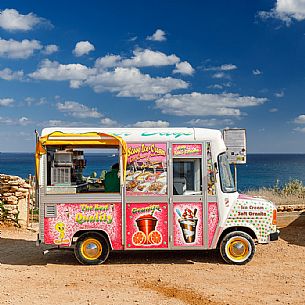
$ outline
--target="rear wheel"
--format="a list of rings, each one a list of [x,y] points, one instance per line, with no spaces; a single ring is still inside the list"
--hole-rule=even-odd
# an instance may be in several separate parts
[[[247,263],[253,258],[255,251],[255,246],[254,242],[252,238],[249,234],[239,231],[235,231],[237,232],[232,232],[225,235],[220,245],[220,252],[223,259],[228,263],[233,264],[237,264],[242,265]]]
[[[81,264],[92,265],[96,265],[101,264],[107,260],[110,250],[110,246],[108,240],[102,235],[98,233],[94,232],[86,232],[81,235],[77,240],[74,252],[77,259]]]

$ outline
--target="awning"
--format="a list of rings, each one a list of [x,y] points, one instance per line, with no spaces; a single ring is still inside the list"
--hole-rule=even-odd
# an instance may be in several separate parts
[[[90,147],[91,146],[121,146],[122,150],[123,168],[123,180],[125,180],[126,173],[127,157],[127,145],[125,141],[120,137],[110,134],[93,132],[83,133],[65,133],[56,131],[42,137],[38,141],[36,145],[35,162],[36,160],[36,178],[39,182],[39,171],[40,157],[47,153],[45,146],[55,146],[62,145],[66,146],[70,145],[75,146],[82,145]]]

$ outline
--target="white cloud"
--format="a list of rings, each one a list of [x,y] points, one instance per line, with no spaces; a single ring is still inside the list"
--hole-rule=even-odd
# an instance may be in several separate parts
[[[193,119],[186,123],[189,125],[196,127],[207,127],[224,126],[231,126],[234,124],[233,120],[229,119],[220,119],[213,118],[209,119]]]
[[[6,80],[10,81],[13,80],[22,80],[24,75],[24,72],[22,70],[18,71],[13,71],[9,68],[4,68],[6,69],[0,70],[0,78]]]
[[[107,117],[106,117],[100,120],[100,122],[101,126],[104,127],[118,127],[121,125],[118,122]]]
[[[170,126],[169,122],[160,120],[156,121],[140,121],[133,124],[133,127],[142,128],[166,128]]]
[[[15,102],[13,98],[3,98],[1,99],[0,100],[0,107],[13,106],[11,105]]]
[[[161,109],[162,113],[180,116],[190,115],[205,116],[211,115],[224,116],[240,116],[242,114],[239,108],[255,106],[261,105],[268,100],[265,98],[258,98],[250,96],[241,96],[237,94],[228,93],[220,94],[207,94],[194,92],[190,94],[173,95],[169,94],[157,100],[156,103],[157,108]]]
[[[120,65],[121,59],[122,59],[121,56],[117,55],[114,55],[110,54],[112,55],[107,55],[103,57],[98,58],[95,63],[95,67],[100,70],[104,70],[105,69],[114,67]]]
[[[92,68],[79,64],[61,64],[55,61],[51,61],[47,59],[42,62],[37,70],[29,75],[32,79],[51,80],[61,81],[65,80],[70,81],[70,87],[77,88],[87,85],[93,88],[94,92],[110,92],[115,93],[119,96],[124,97],[135,97],[144,100],[148,100],[155,99],[176,89],[184,89],[188,87],[188,83],[180,79],[169,77],[153,77],[148,74],[142,73],[137,67],[159,66],[172,65],[180,62],[179,58],[173,54],[169,56],[161,52],[153,51],[147,49],[143,50],[136,50],[133,52],[134,56],[123,60],[120,55],[107,55],[96,60],[95,64]],[[184,66],[186,72],[190,73],[192,68]]]
[[[22,117],[18,119],[13,118],[3,117],[0,116],[0,124],[3,125],[18,125],[25,126],[31,124],[31,121],[26,117]]]
[[[212,78],[220,79],[221,78],[228,78],[229,76],[223,72],[218,72],[214,74],[213,73]]]
[[[130,38],[129,37],[128,41],[132,42],[137,40],[139,38],[136,36],[134,36]]]
[[[0,116],[0,124],[4,125],[8,125],[13,124],[13,120],[9,118],[5,118]]]
[[[72,121],[52,119],[53,120],[43,121],[45,122],[40,122],[39,125],[45,127],[59,127],[57,126],[64,127],[89,127],[96,126],[96,123],[80,121]],[[109,118],[104,118],[100,120],[100,122],[99,126],[106,127],[120,127],[119,123]]]
[[[45,97],[42,97],[38,99],[32,97],[28,97],[26,98],[25,99],[26,105],[29,106],[29,107],[33,105],[38,106],[44,105],[48,103]]]
[[[236,70],[238,67],[236,65],[232,64],[224,64],[220,66],[213,66],[204,68],[204,71],[229,71]]]
[[[73,49],[73,54],[78,57],[82,56],[83,55],[89,54],[90,52],[95,50],[95,48],[93,44],[92,44],[88,41],[81,41],[77,43],[76,44],[74,51]]]
[[[273,108],[269,109],[269,112],[273,113],[278,112],[278,108]]]
[[[292,130],[297,131],[302,133],[305,133],[305,127],[301,128],[302,127],[297,127]]]
[[[158,28],[152,36],[149,36],[145,39],[149,40],[154,41],[166,41],[166,34],[163,30],[159,29]]]
[[[117,93],[117,96],[124,97],[136,97],[143,100],[149,100],[157,98],[161,95],[168,93],[176,89],[184,89],[188,87],[188,84],[182,80],[169,77],[164,78],[160,77],[153,78],[150,75],[141,73],[139,69],[135,68],[126,68],[118,67],[111,71],[105,71],[94,75],[90,75],[84,83],[92,87],[97,92],[110,92]]]
[[[263,74],[261,73],[263,72],[258,69],[254,69],[253,71],[252,69],[252,74],[256,76],[259,75]]]
[[[220,68],[221,71],[227,71],[236,70],[237,68],[237,66],[232,64],[223,64],[225,65],[221,65]]]
[[[49,23],[46,19],[36,16],[34,13],[30,13],[26,15],[20,14],[17,10],[13,9],[6,9],[1,11],[0,12],[0,28],[2,28],[9,31],[28,31],[32,29],[37,25],[42,23],[46,23],[50,25],[50,21]]]
[[[281,92],[276,92],[274,95],[279,98],[285,97],[284,96],[285,94],[283,90],[279,91]]]
[[[125,67],[141,67],[156,66],[160,66],[173,65],[179,63],[180,59],[176,55],[172,54],[173,55],[167,55],[163,53],[158,51],[154,51],[147,49],[143,50],[136,50],[133,52],[134,56],[132,58],[123,60],[122,61],[119,65]]]
[[[74,88],[79,87],[81,83],[77,83],[77,81],[86,80],[88,76],[92,71],[87,67],[83,65],[79,64],[70,64],[64,65],[57,62],[46,59],[40,65],[38,70],[28,75],[32,78],[43,80],[49,80],[62,81],[66,80],[71,81],[70,85]]]
[[[293,20],[301,21],[305,19],[305,1],[303,0],[277,0],[276,3],[275,7],[270,11],[261,11],[257,14],[263,19],[274,18],[279,19],[286,23],[287,26],[289,26]]]
[[[58,102],[56,105],[57,109],[61,112],[66,113],[71,116],[84,119],[87,118],[99,118],[103,117],[103,113],[98,112],[96,108],[90,108],[83,104],[73,101],[66,101],[62,103]]]
[[[299,115],[296,119],[295,117],[294,123],[301,124],[305,124],[305,115],[303,114],[301,115]]]
[[[185,75],[191,75],[193,74],[195,70],[193,68],[187,61],[183,61],[183,62],[176,63],[176,69],[174,69],[173,73],[179,73]]]
[[[222,89],[226,87],[228,88],[232,86],[232,83],[230,82],[225,82],[227,83],[217,84],[213,84],[207,87],[210,89]]]
[[[42,46],[40,42],[36,40],[29,40],[25,39],[21,41],[17,41],[12,39],[8,40],[5,40],[0,38],[0,57],[14,58],[19,59],[24,59],[29,57],[33,55],[34,51],[43,49],[42,48]]]
[[[26,117],[22,117],[18,119],[19,124],[23,126],[30,124],[30,120]]]
[[[42,53],[46,55],[48,55],[52,54],[56,52],[58,52],[59,49],[57,45],[52,44],[50,45],[46,45],[43,50]]]
[[[207,87],[210,89],[223,89],[223,85],[218,84],[214,84]]]
[[[88,123],[87,122],[71,121],[73,122],[69,121],[65,120],[65,121],[53,119],[51,120],[45,121],[37,123],[39,126],[46,127],[89,127],[96,126],[96,124]]]

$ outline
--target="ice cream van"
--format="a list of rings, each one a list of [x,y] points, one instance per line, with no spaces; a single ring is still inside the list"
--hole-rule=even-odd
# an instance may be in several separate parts
[[[129,128],[120,129],[98,128],[45,128],[37,139],[36,151],[37,201],[39,205],[39,224],[38,244],[53,245],[55,249],[72,248],[79,263],[91,265],[105,263],[110,251],[127,250],[198,250],[219,249],[221,256],[227,263],[244,264],[251,260],[255,252],[255,243],[265,244],[277,239],[279,234],[276,228],[276,208],[273,203],[261,198],[242,195],[237,192],[231,173],[225,144],[221,132],[217,130],[194,128],[153,128],[149,129]]]

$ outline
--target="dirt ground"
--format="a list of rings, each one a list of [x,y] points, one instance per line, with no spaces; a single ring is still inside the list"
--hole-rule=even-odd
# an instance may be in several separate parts
[[[281,230],[281,239],[268,245],[258,245],[253,260],[245,266],[226,265],[222,260],[217,251],[141,252],[129,252],[111,253],[109,259],[104,265],[96,266],[82,266],[78,264],[72,251],[56,251],[43,256],[40,248],[35,247],[36,233],[26,230],[3,227],[0,240],[0,304],[127,304],[170,304],[174,305],[185,304],[239,304],[305,304],[305,224],[297,219]]]

